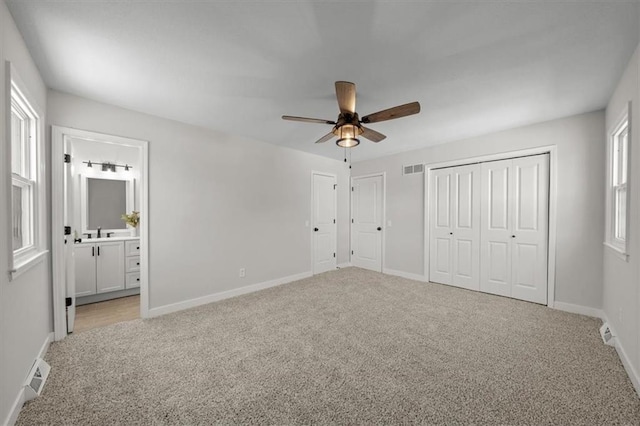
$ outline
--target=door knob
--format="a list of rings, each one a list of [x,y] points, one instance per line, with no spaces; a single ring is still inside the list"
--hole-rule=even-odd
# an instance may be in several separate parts
[[[319,230],[319,228],[315,227],[314,230],[314,232],[318,232]]]
[[[514,235],[510,236],[513,238],[516,238],[516,236]]]
[[[451,235],[453,235],[453,232],[448,233]]]
[[[377,230],[380,231],[383,229],[380,227],[378,227]]]

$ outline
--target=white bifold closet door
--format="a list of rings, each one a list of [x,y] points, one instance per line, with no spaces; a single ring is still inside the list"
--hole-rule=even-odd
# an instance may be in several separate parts
[[[479,262],[480,232],[480,164],[439,169],[431,172],[430,235],[430,281],[479,291],[480,285]]]
[[[481,291],[543,304],[547,304],[548,208],[549,172],[549,159],[547,154],[483,163],[482,167],[481,226],[481,276],[480,287]]]

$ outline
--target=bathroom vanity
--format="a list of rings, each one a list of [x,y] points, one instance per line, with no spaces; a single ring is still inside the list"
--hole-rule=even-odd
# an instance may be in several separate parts
[[[135,294],[139,294],[140,280],[140,243],[138,237],[115,237],[111,238],[98,238],[86,239],[74,244],[76,301],[77,305],[96,302]]]

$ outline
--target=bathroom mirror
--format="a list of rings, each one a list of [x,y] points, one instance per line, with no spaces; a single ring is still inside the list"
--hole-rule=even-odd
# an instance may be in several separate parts
[[[105,177],[81,176],[81,214],[83,233],[96,232],[99,226],[103,232],[125,231],[127,227],[121,216],[126,213],[130,213],[134,209],[133,190],[133,179],[127,180],[119,178]]]

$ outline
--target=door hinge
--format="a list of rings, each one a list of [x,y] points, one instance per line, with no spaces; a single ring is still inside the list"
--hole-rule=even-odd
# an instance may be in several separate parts
[[[333,219],[333,223],[335,224],[336,223],[336,219]]]
[[[354,253],[353,249],[351,252],[352,256]]]
[[[336,253],[333,253],[333,257],[335,258],[336,257]]]
[[[338,184],[334,184],[333,187],[334,191],[336,189],[337,185]]]
[[[64,163],[71,163],[71,155],[69,154],[64,154]]]
[[[351,188],[352,192],[354,191],[354,187]]]
[[[64,235],[71,235],[71,227],[69,226],[64,226]]]
[[[72,298],[70,297],[66,297],[65,300],[65,306],[67,307],[72,306]]]
[[[352,218],[351,222],[354,223],[354,219]]]

